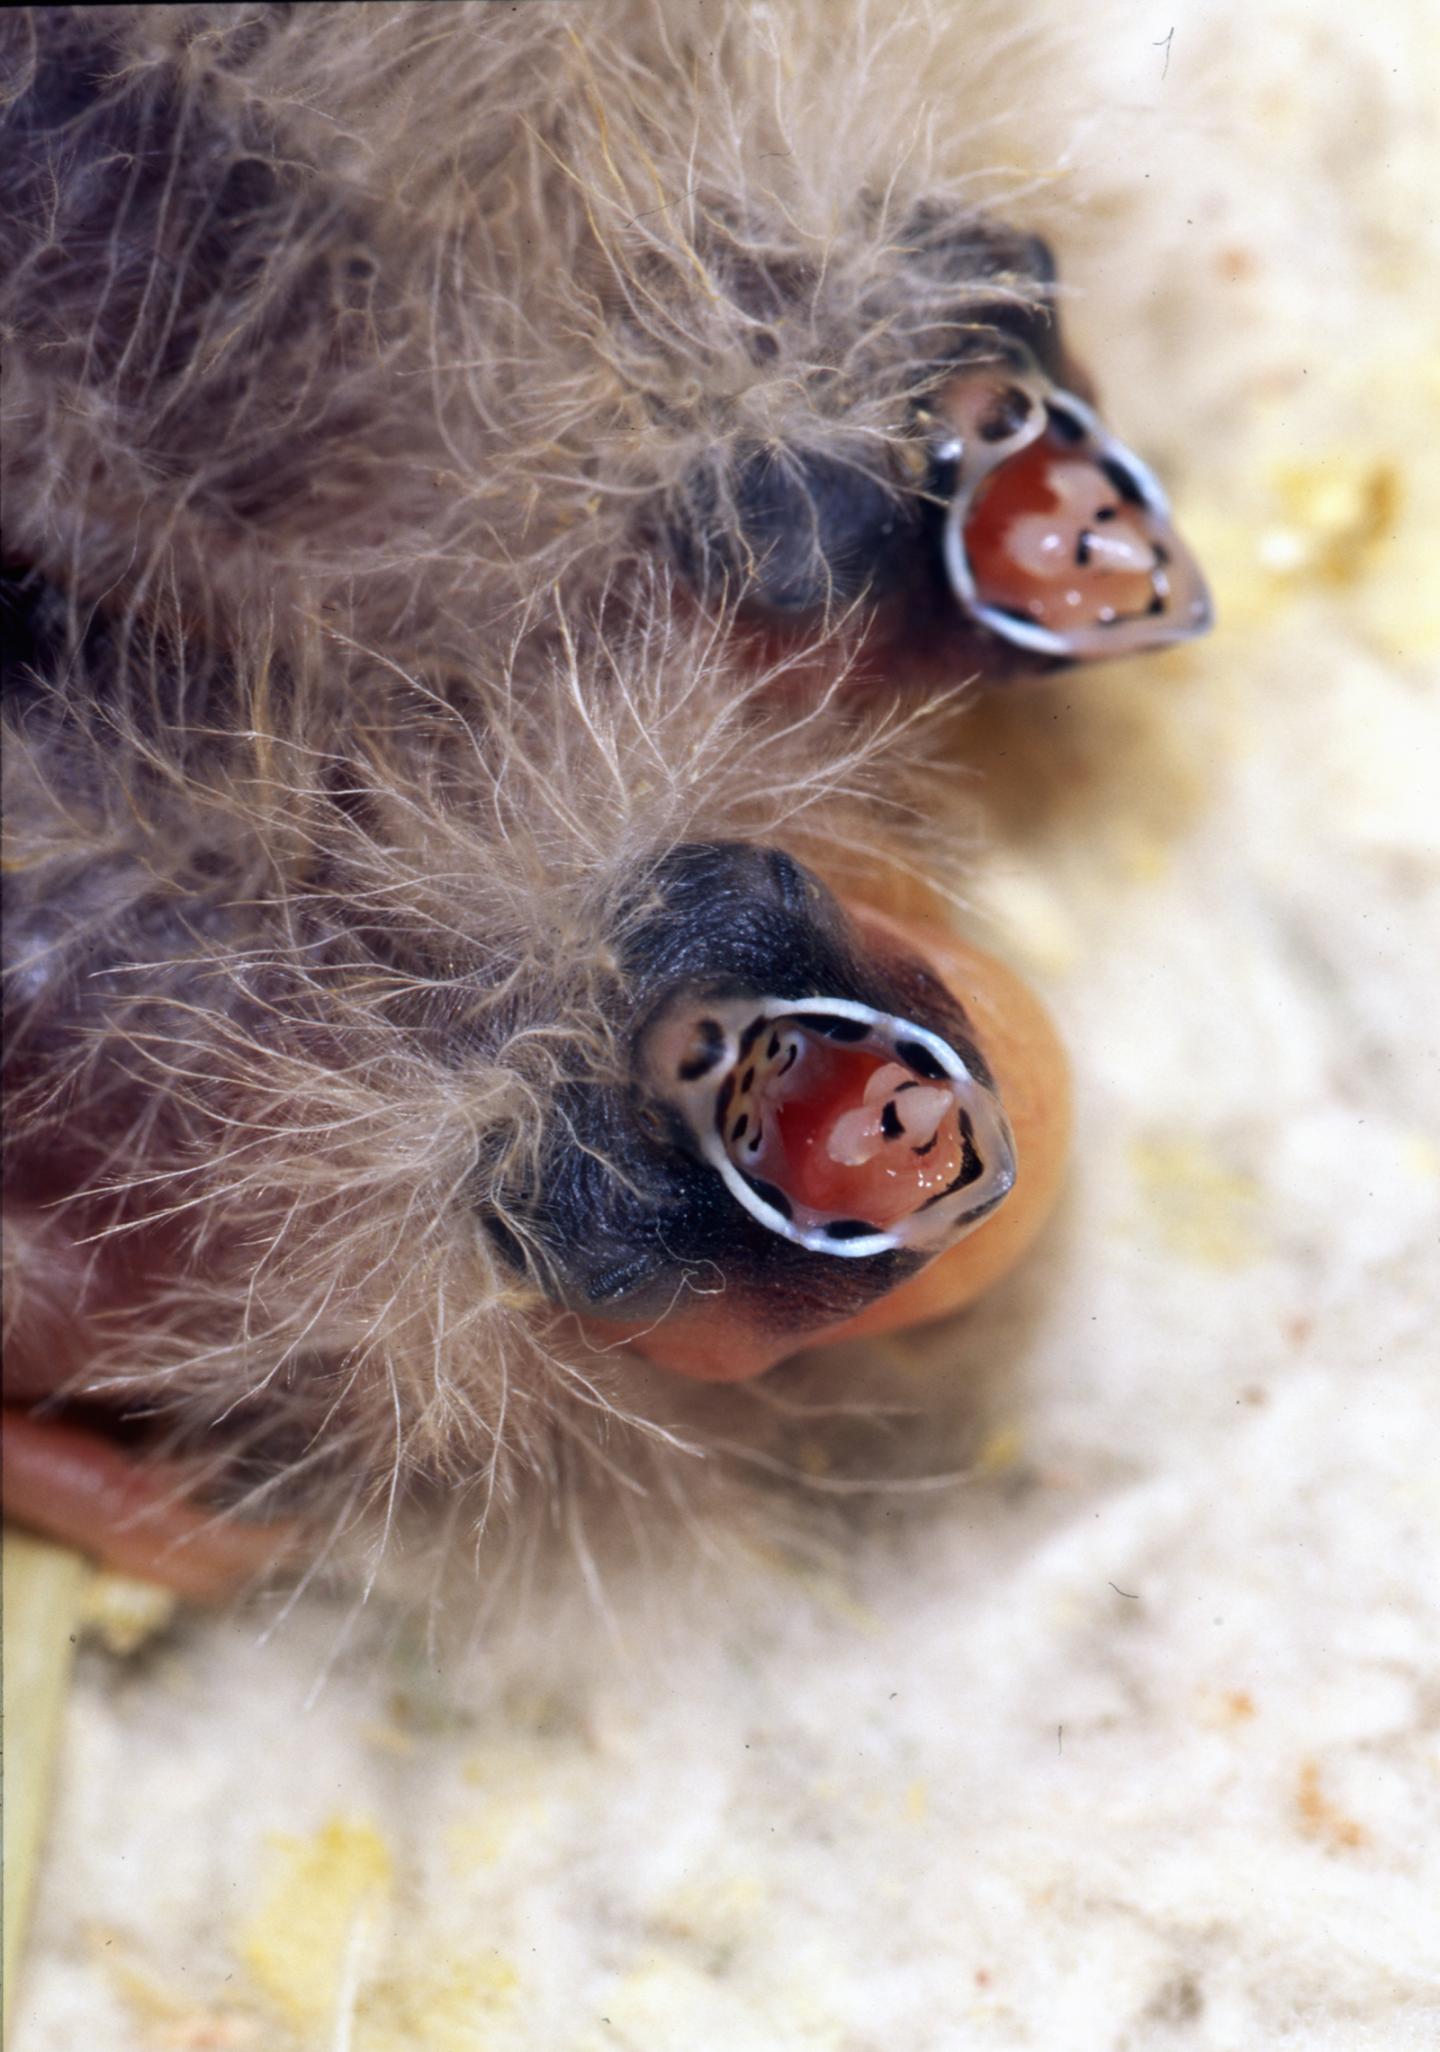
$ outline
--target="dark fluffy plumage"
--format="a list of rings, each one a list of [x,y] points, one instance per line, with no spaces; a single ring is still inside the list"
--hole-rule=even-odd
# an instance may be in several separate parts
[[[939,101],[936,68],[983,90],[984,68],[944,18],[763,14],[623,6],[17,9],[4,23],[6,197],[0,207],[6,506],[10,1320],[23,1341],[60,1298],[83,1307],[86,1394],[161,1410],[194,1442],[224,1419],[237,1474],[262,1505],[327,1479],[340,1519],[417,1481],[465,1483],[476,1519],[569,1444],[635,1446],[674,1409],[632,1363],[595,1357],[537,1287],[557,1261],[542,1190],[564,1133],[588,1175],[625,1151],[583,1128],[575,1104],[629,1087],[627,1032],[646,1001],[636,948],[679,846],[744,840],[863,868],[876,798],[914,795],[913,717],[792,691],[785,670],[745,668],[726,643],[730,607],[747,602],[823,624],[924,515],[912,410],[940,370],[1004,322],[1048,346],[1044,248],[977,215],[973,169]],[[600,1234],[585,1256],[612,1294],[654,1285]],[[943,879],[942,832],[893,820]]]

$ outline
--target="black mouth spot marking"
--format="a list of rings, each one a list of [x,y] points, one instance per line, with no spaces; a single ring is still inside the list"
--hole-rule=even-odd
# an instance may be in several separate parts
[[[731,1137],[733,1142],[739,1142],[745,1135],[749,1127],[749,1119],[748,1114],[742,1114],[733,1127]]]
[[[1152,598],[1146,610],[1149,615],[1153,616],[1161,614],[1166,610],[1166,599],[1157,592]]]
[[[968,1113],[961,1109],[959,1119],[963,1150],[960,1170],[948,1186],[925,1201],[919,1208],[923,1211],[955,1194],[984,1175],[984,1164],[975,1146],[973,1121]]]
[[[1118,516],[1119,508],[1113,505],[1106,505],[1097,509],[1093,516],[1096,521],[1103,522],[1114,520]]]
[[[772,1060],[779,1054],[781,1043],[778,1035],[772,1035],[767,1048],[767,1059]]]
[[[895,1140],[902,1136],[904,1129],[893,1099],[886,1102],[881,1115],[881,1133],[886,1140]]]
[[[839,1241],[845,1241],[872,1234],[878,1230],[875,1226],[860,1220],[846,1219],[828,1222],[824,1227],[825,1237]]]
[[[1073,444],[1085,439],[1086,431],[1082,423],[1066,410],[1051,404],[1047,406],[1047,413],[1052,426],[1062,439]]]
[[[1084,568],[1088,567],[1091,560],[1092,550],[1091,536],[1088,531],[1082,530],[1077,538],[1074,559],[1078,567]]]
[[[984,1166],[975,1144],[973,1121],[969,1113],[961,1109],[959,1123],[963,1147],[962,1164],[958,1178],[952,1188],[963,1187],[979,1178],[984,1172]]]
[[[926,1200],[919,1209],[926,1210],[954,1195],[979,1178],[983,1171],[983,1165],[973,1152],[968,1152],[965,1159],[965,1164],[949,1185]]]
[[[696,1081],[715,1067],[723,1055],[725,1043],[723,1030],[717,1021],[707,1018],[699,1022],[697,1034],[700,1044],[696,1051],[681,1064],[678,1071],[679,1078],[686,1082]]]
[[[1031,412],[1031,401],[1025,393],[1016,387],[1010,387],[998,393],[978,427],[980,441],[991,444],[1009,439],[1025,422]]]
[[[896,1041],[895,1051],[897,1056],[921,1076],[929,1080],[948,1081],[947,1073],[943,1066],[931,1052],[920,1043],[912,1040]]]
[[[743,1179],[752,1192],[787,1221],[793,1217],[793,1208],[785,1193],[776,1186],[753,1176],[745,1175]]]
[[[1115,458],[1107,456],[1100,459],[1099,468],[1123,500],[1129,504],[1144,506],[1146,502],[1140,486],[1123,464]]]
[[[912,1154],[918,1158],[923,1158],[933,1151],[938,1144],[939,1135],[937,1131],[930,1140],[912,1149]]]
[[[746,1071],[741,1080],[740,1086],[742,1093],[748,1094],[754,1085],[756,1073],[755,1068],[752,1064]]]
[[[798,1013],[794,1015],[795,1023],[840,1043],[853,1043],[869,1038],[872,1028],[864,1022],[826,1014]]]
[[[758,1017],[750,1022],[744,1030],[739,1039],[737,1051],[737,1060],[743,1060],[749,1055],[765,1026],[764,1017]]]
[[[798,1044],[792,1044],[778,1072],[779,1076],[784,1076],[794,1064],[798,1058],[799,1054]]]

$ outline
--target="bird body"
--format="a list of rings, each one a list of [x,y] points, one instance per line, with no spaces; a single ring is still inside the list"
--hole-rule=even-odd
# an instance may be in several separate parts
[[[1030,408],[1016,450],[1082,416],[1089,440],[1064,475],[1112,460],[1060,336],[1050,250],[987,203],[984,120],[961,120],[1025,54],[983,8],[960,37],[948,9],[710,9],[622,0],[588,9],[379,6],[29,9],[5,23],[9,186],[0,214],[0,314],[6,331],[7,1235],[11,1395],[65,1400],[138,1421],[230,1511],[334,1532],[438,1489],[481,1525],[552,1485],[565,1448],[599,1464],[653,1456],[682,1399],[636,1355],[699,1375],[753,1373],[821,1335],[876,1321],[892,1290],[930,1315],[967,1297],[1033,1235],[1054,1192],[1065,1127],[1062,1057],[1030,1001],[980,957],[897,929],[886,874],[921,872],[942,896],[958,867],[922,703],[937,636],[955,683],[1003,648],[1012,550],[1040,577],[1054,458],[1042,450],[1002,527],[974,494],[986,406]],[[790,1022],[782,1056],[832,1036],[809,1109],[735,1064],[733,1120],[771,1118],[765,1177],[652,1064],[659,1019]],[[872,1069],[909,1153],[943,1142],[945,1187],[857,1142]],[[12,1504],[68,1503],[55,1445],[22,1420]],[[1119,542],[1085,562],[1130,577],[1168,518],[1157,486]],[[803,1162],[775,1137],[802,1127],[830,1150]],[[926,1126],[900,1118],[895,1087],[921,1091]],[[963,487],[967,569],[947,569]],[[837,1020],[869,1050],[842,1060]]]

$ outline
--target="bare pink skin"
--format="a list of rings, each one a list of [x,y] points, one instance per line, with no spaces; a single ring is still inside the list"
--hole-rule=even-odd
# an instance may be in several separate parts
[[[291,1530],[225,1521],[185,1500],[186,1472],[176,1464],[141,1463],[94,1431],[61,1420],[41,1419],[21,1408],[4,1407],[3,1488],[5,1517],[102,1560],[109,1567],[164,1584],[191,1600],[213,1601],[260,1576],[286,1549]]]
[[[1094,461],[1067,459],[1062,442],[1051,433],[1000,466],[980,484],[964,535],[978,590],[987,604],[1007,606],[1062,634],[1077,625],[1091,626],[1107,616],[1143,618],[1156,598],[1159,561],[1144,518],[1122,500]]]
[[[85,1382],[95,1363],[106,1358],[104,1317],[142,1306],[163,1281],[163,1267],[146,1265],[142,1235],[109,1251],[76,1246],[27,1206],[6,1212],[9,1311],[4,1358],[3,1505],[5,1518],[67,1544],[116,1569],[158,1582],[195,1601],[218,1601],[259,1577],[288,1553],[298,1533],[294,1524],[248,1524],[207,1509],[189,1498],[195,1477],[184,1464],[139,1457],[106,1437],[100,1430],[61,1416],[39,1417],[23,1407]]]

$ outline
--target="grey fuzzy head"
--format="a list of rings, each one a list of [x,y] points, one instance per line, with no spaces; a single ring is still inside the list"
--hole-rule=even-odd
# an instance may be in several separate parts
[[[680,846],[658,866],[641,903],[626,911],[617,944],[630,1073],[623,1083],[580,1078],[557,1091],[553,1133],[529,1212],[546,1287],[572,1307],[643,1317],[662,1312],[687,1276],[709,1275],[770,1329],[803,1331],[841,1320],[889,1290],[934,1250],[995,1208],[1013,1180],[1013,1158],[988,1069],[960,1005],[921,963],[867,944],[820,881],[785,853],[732,843]],[[795,1193],[764,1181],[737,1149],[734,1169],[715,1134],[739,1087],[750,1093],[768,1043],[787,1032],[870,1045],[913,1065],[915,1077],[958,1078],[959,1121],[982,1123],[984,1159],[962,1167],[944,1210],[915,1208],[918,1231],[874,1227],[839,1210],[812,1215]],[[697,1022],[703,1043],[699,1057],[687,1052],[687,1019]]]

